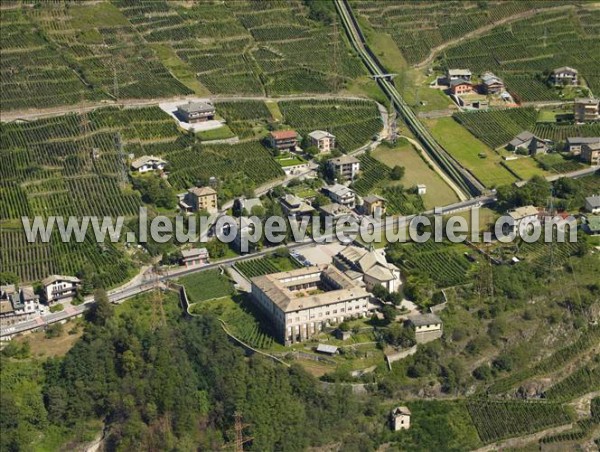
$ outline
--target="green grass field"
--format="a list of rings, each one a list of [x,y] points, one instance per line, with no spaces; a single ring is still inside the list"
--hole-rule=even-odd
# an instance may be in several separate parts
[[[235,133],[226,125],[224,125],[216,129],[198,132],[196,135],[200,138],[201,141],[221,140],[230,138],[235,137]]]
[[[505,161],[504,164],[517,174],[523,180],[528,180],[537,175],[541,176],[545,176],[549,174],[549,173],[543,170],[534,159],[525,157],[514,160]]]
[[[507,170],[500,165],[501,157],[491,149],[478,140],[459,124],[450,117],[440,118],[441,119],[426,120],[425,123],[431,131],[439,143],[454,157],[477,177],[485,186],[490,188],[506,184],[510,184],[516,180],[514,176]]]
[[[420,184],[425,184],[427,187],[427,192],[422,198],[427,209],[437,206],[451,204],[459,200],[456,195],[441,178],[419,155],[410,143],[404,141],[399,143],[394,147],[380,146],[372,152],[372,156],[378,160],[391,168],[397,165],[405,167],[406,171],[404,176],[399,182],[407,188]]]

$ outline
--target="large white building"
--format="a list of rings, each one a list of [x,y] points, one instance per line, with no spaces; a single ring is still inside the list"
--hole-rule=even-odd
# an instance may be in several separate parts
[[[251,292],[255,303],[269,318],[277,338],[287,345],[305,340],[318,333],[326,326],[340,323],[346,319],[364,317],[369,310],[370,294],[360,285],[346,276],[332,265],[322,265],[302,268],[295,270],[256,277],[251,280],[252,286]]]

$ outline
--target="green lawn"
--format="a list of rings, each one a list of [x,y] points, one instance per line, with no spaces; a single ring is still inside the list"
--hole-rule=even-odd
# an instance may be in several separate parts
[[[391,147],[384,145],[380,146],[372,152],[372,156],[381,162],[390,167],[397,165],[405,167],[406,171],[404,177],[399,181],[407,188],[420,184],[425,184],[427,187],[427,192],[422,198],[427,209],[460,201],[454,191],[450,189],[440,176],[432,169],[428,165],[421,157],[411,144],[404,140],[400,140],[395,147]]]
[[[517,174],[523,180],[528,180],[537,175],[544,176],[548,175],[549,173],[543,170],[534,159],[525,157],[514,160],[505,161],[504,164]]]
[[[276,158],[277,162],[283,167],[286,167],[298,165],[306,163],[306,160],[298,156],[289,154],[284,154],[286,155],[281,155]]]
[[[513,183],[516,179],[509,171],[500,164],[501,157],[471,134],[451,117],[445,117],[440,119],[426,120],[425,123],[431,131],[438,142],[454,157],[477,177],[486,187],[491,188],[501,185]]]
[[[232,294],[233,287],[231,282],[226,275],[221,275],[220,270],[208,270],[180,278],[178,282],[185,286],[190,302],[198,302],[210,299],[222,297]]]
[[[196,134],[199,138],[202,141],[219,140],[231,138],[235,137],[235,133],[226,125],[222,125],[224,126],[218,128],[199,132]]]

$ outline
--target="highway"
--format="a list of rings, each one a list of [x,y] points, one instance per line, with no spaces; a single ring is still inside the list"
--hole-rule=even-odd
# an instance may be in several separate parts
[[[440,145],[423,125],[409,106],[400,95],[391,81],[384,77],[386,72],[368,46],[348,3],[347,0],[335,0],[335,5],[349,39],[372,75],[376,77],[377,82],[398,112],[404,119],[415,135],[422,143],[426,151],[465,193],[471,196],[477,196],[486,192],[485,187],[468,171],[464,168]]]

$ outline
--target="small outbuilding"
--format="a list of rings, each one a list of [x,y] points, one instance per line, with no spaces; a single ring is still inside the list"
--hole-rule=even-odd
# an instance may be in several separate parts
[[[410,429],[410,425],[411,411],[405,406],[400,406],[393,409],[390,414],[390,421],[391,427],[393,431],[406,430]]]

